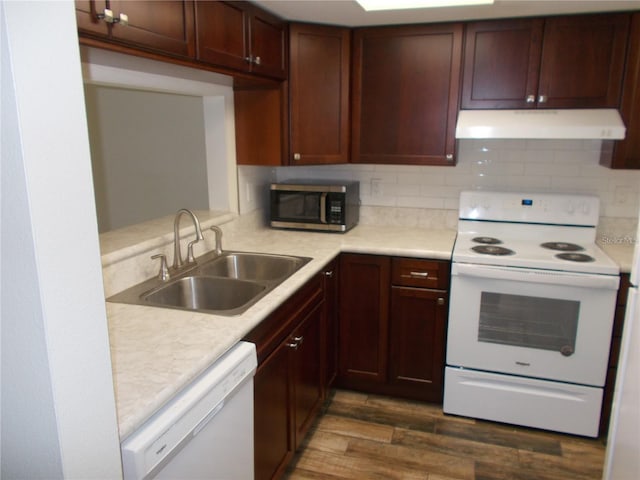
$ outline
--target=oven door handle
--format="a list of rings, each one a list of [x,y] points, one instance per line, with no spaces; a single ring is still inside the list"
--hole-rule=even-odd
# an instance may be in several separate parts
[[[610,275],[597,275],[584,273],[578,274],[567,272],[528,269],[516,267],[503,267],[471,264],[453,263],[451,272],[452,276],[462,276],[510,281],[516,281],[543,284],[557,284],[569,286],[592,288],[604,288],[612,290],[617,290],[619,285],[619,277]]]

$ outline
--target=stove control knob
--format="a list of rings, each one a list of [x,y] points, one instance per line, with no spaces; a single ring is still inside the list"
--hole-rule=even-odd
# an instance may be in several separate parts
[[[573,215],[575,212],[575,207],[573,203],[571,202],[570,202],[567,209],[567,213],[571,215]]]

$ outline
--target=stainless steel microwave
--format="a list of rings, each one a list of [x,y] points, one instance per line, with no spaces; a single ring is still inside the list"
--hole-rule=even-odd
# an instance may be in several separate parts
[[[270,226],[280,228],[314,230],[334,232],[346,232],[357,224],[359,219],[359,207],[360,203],[358,182],[315,181],[307,181],[300,180],[271,184],[270,191]]]

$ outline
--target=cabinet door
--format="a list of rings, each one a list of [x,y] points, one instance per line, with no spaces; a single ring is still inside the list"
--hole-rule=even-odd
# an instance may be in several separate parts
[[[291,164],[324,164],[348,162],[349,133],[349,97],[350,33],[348,29],[343,28],[313,25],[291,24],[290,29],[290,139]]]
[[[335,259],[323,270],[324,278],[324,318],[325,326],[323,330],[324,336],[324,346],[323,351],[325,355],[324,374],[324,395],[326,398],[328,389],[330,389],[337,376],[338,370],[338,305],[339,293],[338,289],[339,283],[339,262]]]
[[[87,32],[95,35],[99,35],[107,37],[109,34],[109,24],[98,18],[98,14],[103,14],[107,6],[106,0],[75,0],[75,7],[77,24],[79,32]]]
[[[444,352],[447,309],[447,295],[445,291],[393,286],[391,296],[390,333],[390,383],[402,387],[406,387],[419,398],[434,402],[441,402],[444,370]]]
[[[177,0],[137,0],[133,1],[111,0],[110,6],[115,18],[119,18],[121,14],[126,14],[128,18],[128,24],[113,23],[111,31],[113,39],[118,40],[170,54],[194,57],[195,47],[193,2]]]
[[[292,357],[293,391],[293,399],[292,403],[295,432],[295,448],[299,447],[307,431],[311,425],[322,402],[321,335],[321,325],[323,306],[319,303],[294,332],[292,336],[287,343]]]
[[[278,18],[254,6],[250,6],[248,19],[249,43],[251,63],[250,70],[255,73],[267,76],[283,79],[287,77],[286,49],[286,24]]]
[[[281,166],[283,162],[283,156],[284,128],[283,124],[284,113],[283,102],[286,95],[283,84],[273,88],[234,88],[234,95],[236,147],[236,160],[238,165]]]
[[[620,112],[627,129],[625,139],[621,141],[611,141],[603,142],[603,157],[601,163],[613,168],[630,169],[640,169],[640,13],[634,13],[632,17],[628,45],[625,73],[624,77],[622,97],[620,105]]]
[[[538,100],[539,107],[554,108],[580,108],[617,107],[620,97],[629,21],[628,14],[606,14],[598,15],[559,17],[551,17],[545,20]]]
[[[248,21],[245,6],[242,2],[198,1],[195,7],[197,49],[196,58],[201,61],[238,70],[249,71],[248,57],[249,53],[248,38],[246,31]]]
[[[453,165],[455,141],[454,134],[458,106],[463,28],[460,23],[423,26],[372,28],[357,29],[354,34],[353,83],[353,127],[352,134],[353,146],[352,163],[425,164]]]
[[[387,378],[389,293],[390,271],[390,259],[386,257],[354,254],[342,254],[340,258],[340,343],[339,368],[340,382],[346,386],[355,386],[359,383],[385,383]]]
[[[291,434],[291,427],[289,411],[290,385],[289,357],[290,349],[282,343],[259,367],[254,378],[254,438],[255,480],[268,480],[274,477],[277,473],[282,472],[292,457],[294,449]]]
[[[487,108],[531,108],[536,106],[543,24],[543,19],[519,19],[515,20],[471,22],[466,27],[463,83],[461,105],[462,109]]]

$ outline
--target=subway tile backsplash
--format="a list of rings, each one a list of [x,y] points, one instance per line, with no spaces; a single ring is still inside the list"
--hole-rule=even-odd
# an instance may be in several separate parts
[[[360,181],[362,205],[368,207],[449,210],[457,210],[460,191],[470,189],[552,192],[594,194],[601,200],[601,216],[637,218],[640,207],[640,170],[612,170],[599,165],[601,142],[596,140],[461,140],[458,144],[458,164],[454,167],[371,165],[347,165],[300,167],[239,167],[240,213],[247,213],[257,208],[267,208],[267,183],[295,178],[342,179]]]

